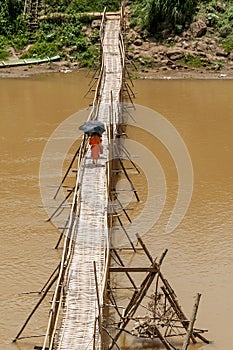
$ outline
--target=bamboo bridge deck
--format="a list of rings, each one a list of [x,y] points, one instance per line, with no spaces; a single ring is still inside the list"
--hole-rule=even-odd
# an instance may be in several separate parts
[[[73,241],[72,250],[67,254],[71,256],[65,278],[61,268],[60,276],[66,279],[64,296],[65,301],[61,319],[61,326],[57,336],[58,340],[54,342],[57,322],[54,318],[53,305],[49,327],[43,349],[47,347],[48,338],[52,338],[49,349],[55,348],[60,350],[93,349],[93,341],[96,349],[101,348],[101,337],[98,331],[99,303],[102,304],[108,262],[109,244],[107,215],[108,209],[108,188],[106,170],[106,165],[109,158],[109,136],[106,131],[103,135],[103,153],[100,157],[97,165],[92,164],[90,149],[85,153],[79,164],[76,187],[74,197],[79,197],[78,204],[72,206],[70,218],[70,237]],[[115,110],[113,114],[115,119],[113,123],[117,122],[118,105],[122,82],[122,61],[119,43],[121,24],[121,13],[109,16],[106,15],[102,40],[102,62],[101,77],[99,83],[99,100],[95,118],[105,123],[107,129],[111,117],[110,104]],[[68,261],[67,256],[63,261],[65,268]],[[55,303],[59,302],[55,297],[54,309],[59,308]],[[64,250],[69,249],[66,243]],[[57,279],[59,285],[62,279]],[[94,268],[95,261],[96,272]]]

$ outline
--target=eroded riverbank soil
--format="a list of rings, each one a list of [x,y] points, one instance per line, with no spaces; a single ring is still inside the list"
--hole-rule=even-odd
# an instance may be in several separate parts
[[[194,68],[181,71],[175,70],[167,70],[163,71],[155,69],[146,68],[138,70],[135,69],[131,71],[133,78],[140,79],[233,79],[233,70],[229,69],[225,69],[218,71],[211,71],[203,69],[196,69]],[[41,74],[54,72],[54,73],[58,72],[61,73],[68,74],[74,71],[81,70],[76,66],[68,67],[67,62],[63,61],[59,61],[61,62],[47,63],[30,66],[26,66],[6,67],[0,69],[0,78],[25,78],[37,74]]]

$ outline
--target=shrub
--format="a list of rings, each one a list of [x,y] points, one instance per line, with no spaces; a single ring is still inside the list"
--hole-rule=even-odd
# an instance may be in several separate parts
[[[153,33],[157,32],[165,28],[170,28],[176,25],[184,26],[188,22],[190,22],[194,14],[196,6],[196,0],[185,0],[181,1],[177,0],[142,0],[141,2],[137,0],[136,4],[132,4],[134,21],[142,29],[146,29]]]
[[[179,60],[180,63],[186,65],[190,67],[200,68],[203,67],[204,63],[206,66],[206,62],[203,62],[202,58],[199,56],[185,55],[185,57],[183,59]]]
[[[9,57],[9,53],[4,49],[1,49],[0,47],[0,60],[5,60]]]
[[[100,51],[96,50],[95,46],[89,46],[87,50],[82,53],[78,53],[76,57],[79,60],[81,68],[82,67],[94,67],[99,60],[99,52]]]
[[[109,0],[72,0],[66,10],[66,12],[70,13],[85,12],[101,12],[106,7],[108,12],[109,11],[115,11],[119,9],[121,1],[119,0],[112,0],[110,3]]]
[[[57,54],[58,54],[58,50],[55,44],[51,43],[44,42],[40,43],[35,43],[30,49],[28,55],[28,57],[32,57],[41,58],[49,56],[53,56]]]
[[[19,50],[21,50],[30,43],[30,41],[28,37],[22,33],[18,35],[16,35],[12,38],[11,43],[14,48],[14,49]]]

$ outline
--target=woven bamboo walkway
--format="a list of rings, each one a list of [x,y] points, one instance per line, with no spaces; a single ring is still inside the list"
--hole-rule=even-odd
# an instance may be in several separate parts
[[[75,244],[72,258],[68,272],[68,279],[65,302],[64,312],[62,318],[62,325],[59,336],[59,340],[56,349],[65,350],[84,350],[93,349],[93,338],[96,333],[95,346],[96,350],[101,347],[101,341],[96,320],[98,316],[98,310],[97,295],[93,262],[96,262],[98,286],[100,301],[103,302],[103,292],[105,276],[108,259],[108,230],[107,219],[108,193],[106,171],[106,162],[109,158],[107,133],[103,133],[103,140],[104,151],[99,160],[97,166],[92,163],[91,155],[89,149],[83,160],[80,171],[81,177],[80,188],[80,205],[73,225]],[[114,114],[117,119],[117,106],[119,101],[119,95],[122,83],[122,74],[121,57],[119,47],[120,25],[120,15],[114,15],[106,18],[105,30],[103,40],[103,60],[104,64],[100,92],[100,99],[97,119],[105,123],[107,128],[109,121],[110,105],[112,100],[113,109],[116,109]]]

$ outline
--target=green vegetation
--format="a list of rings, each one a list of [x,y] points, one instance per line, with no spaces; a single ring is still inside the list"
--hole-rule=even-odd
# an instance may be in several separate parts
[[[224,40],[223,39],[222,46],[223,47],[225,51],[230,52],[233,50],[233,36],[230,36],[230,37]]]
[[[20,20],[21,22],[21,16],[23,9],[23,1],[13,0],[1,0],[0,13],[0,35],[8,36],[12,35],[19,30]]]
[[[209,27],[213,27],[219,30],[219,34],[223,38],[233,34],[233,2],[229,0],[222,1],[216,0],[203,1],[193,0],[182,0],[184,1],[176,0],[138,0],[134,1],[131,1],[132,13],[132,26],[138,26],[141,30],[146,29],[150,33],[159,35],[164,30],[170,33],[180,34],[184,29],[188,27],[196,13],[198,8],[200,14],[201,14],[205,17]]]
[[[133,24],[138,25],[142,29],[147,29],[150,33],[155,33],[164,29],[170,30],[174,29],[180,32],[185,25],[191,21],[195,12],[196,4],[196,0],[182,0],[184,1],[176,0],[144,0],[140,1],[139,0],[132,2],[133,16]]]
[[[0,11],[0,59],[6,59],[10,54],[6,51],[10,46],[18,53],[22,52],[20,57],[25,58],[51,56],[58,54],[69,61],[78,60],[81,66],[92,66],[98,61],[99,55],[98,45],[99,39],[99,31],[94,29],[90,32],[86,33],[86,28],[90,26],[94,16],[86,14],[80,15],[84,12],[101,12],[106,6],[108,11],[115,11],[119,9],[120,4],[120,0],[114,0],[110,2],[106,0],[74,0],[70,1],[66,0],[45,0],[41,14],[47,16],[47,19],[39,20],[37,29],[34,33],[30,32],[28,24],[30,21],[30,15],[23,19],[23,12],[24,0],[2,0]],[[62,16],[49,16],[55,13],[60,13]]]
[[[185,57],[180,60],[179,61],[180,64],[185,65],[191,67],[200,68],[204,66],[202,65],[206,65],[206,62],[203,61],[202,56],[201,58],[198,54],[197,56],[186,55]]]
[[[200,13],[202,13],[206,18],[209,27],[212,27],[218,30],[220,37],[225,38],[230,35],[233,35],[233,2],[231,1],[224,1],[213,0],[209,1],[205,1],[200,3]]]
[[[5,50],[0,48],[0,60],[5,60],[9,57],[9,53]]]
[[[91,22],[96,18],[86,12],[101,12],[106,6],[108,11],[114,11],[119,9],[121,0],[112,0],[109,5],[109,0],[43,0],[39,15],[44,17],[38,21],[37,29],[31,33],[28,23],[34,19],[28,15],[24,18],[23,14],[24,0],[1,0],[0,15],[0,60],[6,60],[10,51],[15,50],[20,58],[25,58],[51,56],[58,54],[69,62],[78,60],[80,66],[93,66],[99,59],[99,30],[91,28]],[[233,0],[132,0],[128,0],[131,10],[131,26],[137,27],[143,40],[152,35],[158,40],[165,40],[167,36],[176,35],[182,35],[183,31],[187,31],[193,20],[201,17],[207,24],[208,34],[213,37],[218,37],[223,49],[230,53],[233,49]],[[184,64],[199,67],[206,63],[200,58],[196,56],[195,59],[187,56],[184,60]],[[141,65],[151,66],[153,61],[144,59]],[[171,39],[168,45],[172,45]]]

